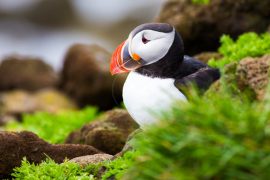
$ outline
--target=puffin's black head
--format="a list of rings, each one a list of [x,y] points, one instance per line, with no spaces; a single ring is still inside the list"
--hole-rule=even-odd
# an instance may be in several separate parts
[[[163,23],[150,23],[146,24],[143,24],[135,28],[129,35],[128,39],[118,46],[113,55],[111,59],[111,63],[110,70],[113,75],[119,73],[128,72],[136,69],[139,70],[145,68],[149,66],[154,66],[160,64],[160,61],[167,63],[165,64],[181,63],[183,56],[183,46],[182,39],[171,25]]]

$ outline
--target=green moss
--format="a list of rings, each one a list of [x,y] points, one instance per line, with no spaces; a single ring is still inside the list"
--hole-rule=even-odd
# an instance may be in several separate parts
[[[213,60],[215,59],[210,60],[208,64],[211,66],[216,67],[222,68],[227,64],[237,61],[237,62],[244,58],[249,56],[252,57],[256,57],[261,56],[265,54],[270,54],[270,34],[268,33],[263,34],[259,35],[255,33],[246,33],[240,36],[239,36],[237,40],[235,41],[231,39],[228,35],[223,35],[221,38],[221,46],[219,49],[219,53],[223,55],[223,58],[219,60]]]
[[[52,143],[63,143],[68,134],[73,131],[81,127],[95,118],[97,114],[96,108],[89,107],[79,111],[69,111],[61,112],[57,114],[52,114],[43,112],[39,112],[31,115],[24,115],[21,123],[17,122],[12,122],[6,126],[6,130],[17,130],[15,131],[26,130],[31,131],[35,133],[40,137],[45,140]]]
[[[60,179],[58,180],[65,179],[91,179],[102,179],[104,180],[113,178],[116,179],[120,179],[127,170],[131,165],[136,157],[140,154],[136,151],[130,151],[125,153],[123,157],[120,157],[112,161],[105,161],[101,163],[97,164],[92,164],[84,168],[81,167],[75,163],[69,162],[65,162],[61,164],[57,164],[52,160],[50,158],[38,165],[33,164],[29,163],[25,158],[20,167],[14,169],[14,173],[11,175],[16,179],[27,179],[31,180],[46,179]],[[99,177],[99,173],[101,168],[106,169],[105,173],[103,174],[101,178]]]
[[[211,1],[209,0],[192,0],[192,3],[197,4],[207,4]]]
[[[242,99],[234,98],[226,91],[219,93],[215,93],[204,97],[200,97],[195,94],[188,104],[179,104],[173,109],[173,113],[166,116],[162,122],[145,131],[139,135],[135,142],[135,148],[140,149],[142,154],[131,167],[125,176],[128,179],[244,179],[270,179],[270,105],[269,100],[259,103],[246,101]]]
[[[38,165],[33,164],[29,163],[26,159],[24,159],[20,167],[14,169],[14,173],[12,175],[15,179],[34,180],[43,180],[48,179],[67,180],[65,179],[74,180],[78,179],[83,180],[92,180],[94,179],[93,175],[90,174],[87,168],[83,169],[77,164],[76,163],[66,162],[59,164],[56,163],[52,160],[50,158]]]

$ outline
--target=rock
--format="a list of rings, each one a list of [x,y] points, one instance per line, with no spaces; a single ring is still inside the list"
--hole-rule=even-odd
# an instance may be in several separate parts
[[[16,90],[3,93],[0,94],[0,121],[1,123],[1,119],[5,119],[6,122],[7,120],[6,118],[10,116],[15,118],[16,119],[20,120],[22,115],[23,114],[28,113],[32,113],[38,111],[48,112],[52,113],[56,113],[60,111],[65,110],[76,109],[76,105],[62,93],[54,89],[46,89],[35,92],[35,93],[22,90]],[[13,118],[8,118],[11,119],[15,119]]]
[[[247,89],[245,88],[250,88],[256,95],[257,100],[262,100],[264,97],[269,80],[269,71],[270,59],[270,55],[265,55],[265,56],[258,58],[254,58],[248,57],[241,60],[237,68],[236,72],[238,79],[238,86],[240,90]]]
[[[22,114],[25,113],[32,113],[36,109],[36,105],[35,98],[32,96],[27,92],[23,90],[16,90],[8,92],[4,93],[1,93],[0,99],[1,109],[1,115],[9,115],[17,117],[19,119],[20,119]]]
[[[131,133],[138,128],[137,124],[130,116],[126,110],[116,109],[107,112],[97,120],[91,123],[84,126],[78,131],[71,133],[69,137],[67,138],[66,143],[81,143],[90,145],[108,154],[112,154],[113,155],[119,153],[122,149],[130,133]]]
[[[270,1],[244,0],[239,1],[231,0],[210,0],[209,5],[200,5],[192,3],[191,0],[179,0],[175,1],[167,1],[156,21],[161,22],[171,23],[182,36],[184,41],[187,54],[196,54],[203,51],[211,51],[216,50],[219,46],[219,39],[222,34],[227,34],[235,38],[245,32],[251,31],[261,33],[266,31],[267,27],[270,23]]]
[[[19,12],[18,16],[34,23],[34,24],[38,24],[42,26],[61,27],[72,24],[76,19],[76,13],[74,12],[74,8],[72,4],[72,2],[65,0],[56,0],[58,1],[52,0],[45,0],[47,1],[42,1],[36,2],[34,7],[28,9],[29,11],[22,13]]]
[[[100,153],[101,152],[91,146],[87,145],[78,145],[68,144],[56,145],[52,145],[46,142],[33,133],[24,131],[19,133],[11,132],[0,132],[0,155],[1,153],[0,160],[0,175],[4,176],[10,174],[13,168],[20,166],[22,158],[26,157],[29,162],[34,163],[39,163],[43,160],[48,156],[56,162],[61,163],[66,159],[64,158],[72,159],[76,157],[87,155],[91,155]]]
[[[238,62],[233,62],[229,64],[224,67],[222,75],[222,79],[213,84],[206,94],[211,95],[211,92],[215,92],[220,91],[221,94],[223,92],[219,90],[224,89],[224,84],[227,92],[229,90],[232,95],[240,97],[247,98],[251,101],[258,100],[263,100],[268,86],[270,73],[270,55],[265,55],[261,57],[251,58],[253,57],[247,57]]]
[[[77,101],[77,102],[81,107],[87,105],[94,105],[98,106],[102,110],[106,109],[110,109],[115,106],[117,102],[121,101],[122,93],[122,88],[124,81],[125,77],[119,76],[118,78],[112,77],[109,71],[110,53],[100,47],[96,45],[86,45],[78,44],[71,47],[68,52],[65,58],[63,69],[61,75],[61,83],[60,87],[70,96]]]
[[[12,121],[14,122],[15,121],[18,119],[21,119],[11,115],[0,115],[0,127],[3,126]],[[1,132],[1,127],[0,130]]]
[[[96,154],[92,155],[88,155],[74,158],[70,160],[70,162],[74,162],[78,164],[83,167],[85,167],[90,164],[96,164],[104,161],[109,160],[113,158],[113,156],[108,154]]]
[[[199,60],[207,64],[210,59],[214,59],[217,60],[222,58],[222,55],[217,52],[202,52],[202,53],[195,55],[194,58]]]
[[[43,111],[52,113],[56,113],[60,111],[66,110],[77,109],[77,108],[74,102],[73,102],[65,95],[61,92],[55,89],[46,89],[39,91],[34,94],[34,97],[36,101],[36,111]]]
[[[56,74],[50,66],[41,60],[37,58],[30,57],[16,56],[10,56],[3,60],[0,67],[0,91],[5,91],[17,89],[20,89],[32,91],[38,90],[44,88],[53,87],[57,85],[58,78]]]

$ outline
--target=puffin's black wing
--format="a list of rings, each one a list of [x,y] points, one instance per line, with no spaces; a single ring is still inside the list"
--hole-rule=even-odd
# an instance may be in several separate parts
[[[182,90],[189,86],[189,85],[194,84],[200,90],[204,90],[208,89],[211,84],[220,78],[220,73],[219,69],[213,68],[212,68],[201,62],[193,58],[186,56],[185,57],[181,67],[185,68],[181,70],[182,73],[177,77],[174,83],[176,87],[180,90]]]
[[[177,69],[177,71],[175,79],[180,79],[196,72],[200,69],[207,67],[209,67],[206,64],[189,56],[184,56],[183,62],[182,63],[180,67],[180,68]]]

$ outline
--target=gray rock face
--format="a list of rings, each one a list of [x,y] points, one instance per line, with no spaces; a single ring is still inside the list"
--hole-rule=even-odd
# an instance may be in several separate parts
[[[92,146],[106,153],[114,155],[120,152],[124,146],[128,137],[132,132],[138,128],[137,124],[130,116],[126,110],[116,109],[107,112],[97,120],[91,123],[86,125],[79,130],[74,132],[70,134],[65,143],[78,143],[87,144]]]
[[[58,79],[57,75],[50,66],[39,59],[30,57],[14,56],[10,56],[3,60],[0,66],[0,91],[5,91],[17,89],[29,90],[30,91],[35,91],[43,88],[54,87],[57,85]]]
[[[69,95],[77,101],[80,106],[91,105],[95,105],[102,109],[110,109],[115,106],[116,102],[114,101],[120,101],[122,96],[122,88],[125,78],[121,77],[118,78],[112,77],[109,71],[110,55],[107,51],[100,47],[95,45],[86,45],[78,44],[71,47],[68,52],[66,56],[63,69],[61,75],[61,88]]]
[[[174,1],[167,1],[156,21],[169,23],[176,27],[176,30],[181,33],[182,36],[185,43],[185,50],[190,54],[195,54],[204,51],[210,51],[215,50],[219,45],[219,39],[222,34],[228,34],[235,38],[239,35],[248,31],[263,32],[267,31],[267,27],[270,23],[270,1],[268,0],[263,1],[253,0],[241,0],[237,1],[233,0],[210,0],[209,5],[200,5],[192,3],[191,0],[178,0]]]

